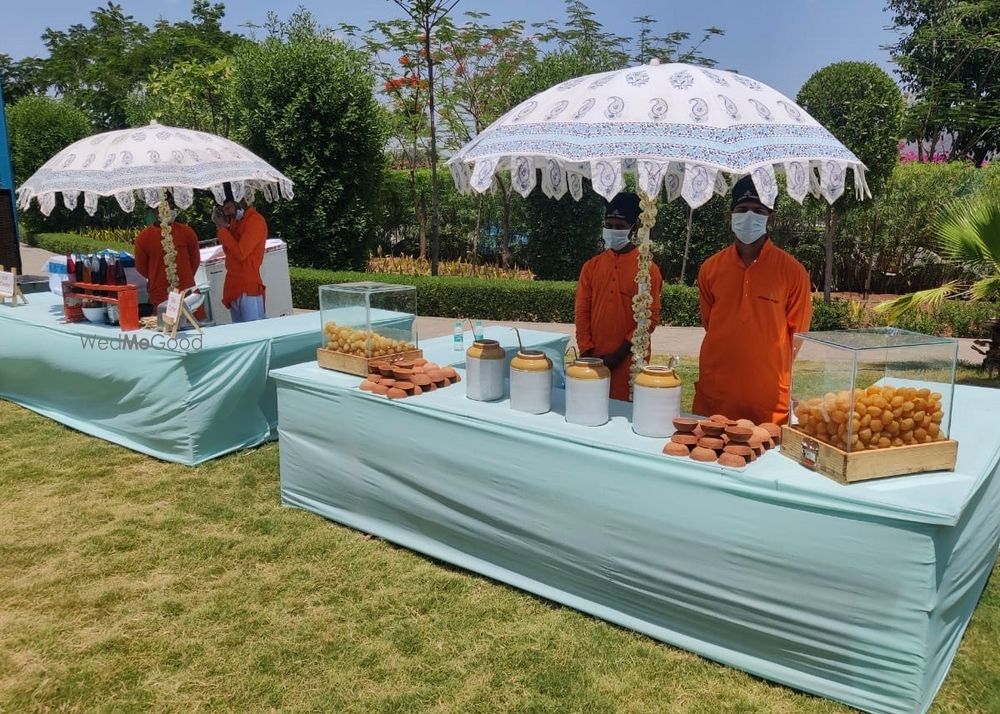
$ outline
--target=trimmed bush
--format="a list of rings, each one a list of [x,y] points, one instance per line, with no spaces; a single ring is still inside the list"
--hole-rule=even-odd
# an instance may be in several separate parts
[[[294,306],[303,309],[318,309],[318,289],[320,285],[343,282],[372,281],[414,285],[418,287],[418,311],[421,315],[512,321],[573,323],[576,283],[571,281],[534,281],[437,276],[413,276],[343,271],[330,271],[293,267],[290,271]],[[922,333],[965,338],[989,338],[989,321],[1000,314],[1000,304],[946,300],[939,309],[916,312],[901,319],[897,326]],[[661,294],[661,324],[675,326],[700,326],[699,293],[696,287],[665,284]],[[815,331],[845,329],[861,325],[879,324],[878,318],[869,311],[861,313],[849,300],[835,299],[827,305],[816,295],[811,329]],[[132,243],[100,241],[76,234],[35,234],[27,237],[27,244],[57,253],[87,252],[106,247],[131,251]]]

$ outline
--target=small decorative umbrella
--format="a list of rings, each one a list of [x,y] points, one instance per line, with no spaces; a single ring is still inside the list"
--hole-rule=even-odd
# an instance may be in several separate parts
[[[548,89],[519,104],[469,142],[448,163],[457,187],[462,193],[490,191],[498,171],[510,170],[512,186],[524,197],[535,188],[539,169],[543,193],[557,199],[568,191],[576,201],[582,196],[582,178],[589,178],[595,190],[609,201],[625,187],[625,173],[634,173],[641,201],[638,290],[633,302],[637,325],[633,346],[633,376],[642,368],[648,351],[650,310],[649,269],[651,259],[649,234],[656,217],[655,198],[665,186],[668,201],[681,197],[695,209],[717,194],[727,193],[734,179],[750,174],[763,202],[772,208],[778,192],[776,173],[784,173],[787,194],[801,203],[808,193],[834,203],[845,191],[847,171],[852,170],[857,197],[870,196],[862,162],[829,132],[792,101],[769,86],[740,74],[679,63],[652,64],[575,78]]]
[[[71,210],[76,207],[82,192],[86,213],[94,215],[100,197],[114,196],[122,210],[129,212],[135,209],[137,193],[142,203],[159,210],[168,281],[172,290],[177,289],[176,267],[166,194],[170,192],[177,206],[188,209],[193,203],[195,189],[211,190],[217,203],[222,204],[225,198],[225,185],[230,183],[233,199],[252,201],[258,191],[270,202],[280,197],[293,198],[292,181],[245,148],[227,139],[204,132],[161,125],[153,121],[149,126],[103,133],[79,140],[56,154],[17,189],[18,206],[26,210],[34,198],[45,216],[54,208],[57,194],[61,194],[64,205]]]

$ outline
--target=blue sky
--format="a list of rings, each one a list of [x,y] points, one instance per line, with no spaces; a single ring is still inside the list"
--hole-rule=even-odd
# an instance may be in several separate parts
[[[843,60],[872,60],[891,72],[892,66],[881,46],[892,42],[894,35],[884,27],[890,22],[879,0],[756,0],[589,0],[589,5],[608,29],[622,35],[633,33],[632,17],[648,13],[659,20],[657,27],[660,31],[685,30],[695,33],[713,24],[726,30],[726,36],[712,40],[707,52],[727,68],[735,68],[793,97],[812,72],[832,62]],[[17,58],[46,52],[39,36],[47,26],[63,29],[76,22],[89,24],[89,14],[100,0],[31,0],[25,3],[0,3],[0,51]],[[285,17],[301,4],[313,12],[323,24],[334,25],[344,22],[365,26],[369,19],[400,16],[400,10],[389,0],[229,0],[225,25],[236,32],[244,22],[262,22],[270,9]],[[563,17],[564,4],[558,0],[461,0],[457,11],[486,10],[497,20],[519,18],[531,22]],[[149,25],[160,16],[173,20],[189,17],[190,0],[119,0],[127,12]]]

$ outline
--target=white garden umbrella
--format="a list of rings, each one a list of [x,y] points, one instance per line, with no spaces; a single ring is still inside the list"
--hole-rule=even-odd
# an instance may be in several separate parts
[[[642,203],[639,288],[634,304],[638,327],[633,347],[633,371],[640,369],[648,349],[650,230],[655,221],[655,198],[664,187],[669,201],[681,197],[695,209],[717,194],[727,193],[735,179],[750,174],[763,202],[772,208],[778,192],[776,173],[784,173],[786,192],[800,203],[809,193],[833,203],[844,193],[848,171],[853,172],[855,192],[860,199],[869,196],[863,163],[836,138],[790,99],[764,84],[740,74],[679,63],[654,64],[574,78],[542,92],[516,106],[473,139],[448,161],[457,188],[464,193],[489,191],[498,172],[510,170],[512,187],[524,196],[535,189],[537,169],[541,174],[541,189],[548,197],[561,198],[568,190],[574,199],[582,197],[582,178],[591,179],[594,190],[609,201],[625,187],[624,174],[634,173]]]
[[[269,164],[235,142],[204,132],[161,125],[154,122],[150,126],[106,132],[79,140],[56,154],[17,189],[18,206],[26,210],[34,198],[43,214],[49,215],[54,207],[57,194],[61,194],[64,205],[71,210],[75,208],[82,192],[86,211],[93,216],[100,197],[114,196],[122,209],[127,212],[134,210],[137,194],[142,202],[153,208],[160,204],[165,191],[170,191],[178,207],[187,208],[192,204],[194,189],[211,190],[220,205],[224,198],[224,184],[231,184],[234,199],[252,199],[258,191],[269,201],[282,196],[289,199],[293,197],[292,182]]]
[[[158,208],[168,282],[172,291],[179,287],[166,193],[170,192],[177,207],[188,208],[193,202],[195,189],[211,190],[217,203],[222,204],[225,198],[225,185],[230,184],[233,199],[252,201],[259,191],[270,202],[280,197],[293,198],[293,184],[288,178],[250,151],[230,140],[204,132],[161,125],[154,121],[149,126],[106,132],[79,140],[56,154],[17,189],[18,207],[27,209],[34,198],[44,216],[50,214],[60,193],[66,209],[75,210],[82,192],[86,213],[94,215],[100,197],[114,196],[123,211],[132,212],[136,205],[136,196],[151,208]]]

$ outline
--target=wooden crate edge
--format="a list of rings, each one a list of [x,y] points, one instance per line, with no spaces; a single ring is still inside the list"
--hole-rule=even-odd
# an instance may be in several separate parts
[[[364,377],[371,372],[371,365],[380,362],[396,362],[401,360],[421,358],[423,354],[421,349],[410,350],[380,357],[366,358],[335,351],[320,347],[317,351],[317,363],[322,368],[338,371]]]
[[[786,424],[782,429],[782,440],[781,453],[788,458],[806,467],[843,484],[929,472],[954,470],[957,458],[958,442],[953,439],[921,444],[913,444],[885,449],[848,452],[814,438]],[[811,466],[803,456],[803,439],[810,439],[818,444],[816,461]],[[879,464],[877,469],[871,468],[873,463]]]

